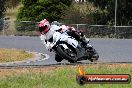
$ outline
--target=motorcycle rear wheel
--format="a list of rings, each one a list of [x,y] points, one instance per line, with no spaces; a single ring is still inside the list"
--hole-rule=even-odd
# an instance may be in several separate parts
[[[92,62],[94,62],[98,60],[99,59],[99,55],[96,50],[92,47],[89,47],[91,48],[86,51],[89,52],[89,56],[90,55],[88,59],[89,60]]]

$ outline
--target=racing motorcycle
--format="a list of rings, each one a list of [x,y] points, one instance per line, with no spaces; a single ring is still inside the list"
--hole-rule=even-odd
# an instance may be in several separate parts
[[[60,62],[64,59],[68,60],[70,63],[76,63],[78,61],[84,60],[88,60],[92,62],[97,61],[99,57],[98,53],[97,52],[93,47],[93,46],[89,44],[89,40],[86,45],[87,46],[82,45],[82,43],[83,42],[79,41],[73,37],[67,34],[62,34],[59,32],[57,32],[53,34],[53,40],[55,43],[52,49],[55,51],[55,60],[58,62]],[[80,32],[79,34],[81,34]]]

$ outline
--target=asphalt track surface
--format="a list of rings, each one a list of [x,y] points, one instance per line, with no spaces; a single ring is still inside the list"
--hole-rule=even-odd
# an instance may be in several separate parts
[[[27,65],[27,66],[46,65],[58,64],[54,59],[54,53],[52,52],[47,51],[43,45],[42,44],[39,37],[22,36],[0,36],[0,48],[13,48],[22,49],[27,51],[36,52],[42,53],[47,55],[47,58],[42,58],[44,57],[39,58],[39,60],[25,62],[17,63],[5,64],[0,64],[0,66],[22,66]],[[101,38],[90,38],[90,44],[96,49],[100,56],[99,61],[100,62],[106,63],[113,62],[127,62],[132,63],[132,39],[117,39]],[[91,63],[91,62],[87,60],[83,60],[82,63]],[[70,63],[65,60],[63,60],[62,63]]]

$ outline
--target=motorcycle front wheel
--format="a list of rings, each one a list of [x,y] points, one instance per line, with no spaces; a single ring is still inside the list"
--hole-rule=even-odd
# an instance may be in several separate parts
[[[57,54],[55,54],[55,60],[58,62],[60,62],[64,59],[62,57]]]
[[[64,47],[60,45],[58,46],[57,47],[57,51],[59,55],[60,56],[67,60],[71,63],[73,63],[77,62],[77,59],[75,51],[74,51],[71,49],[70,48],[66,50],[65,48],[64,50]]]

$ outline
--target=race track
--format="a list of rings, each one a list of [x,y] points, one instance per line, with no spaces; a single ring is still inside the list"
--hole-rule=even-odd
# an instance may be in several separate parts
[[[107,39],[103,38],[91,38],[90,44],[92,44],[99,54],[100,56],[99,61],[102,62],[132,62],[132,39],[111,39],[105,38]],[[0,36],[0,48],[13,48],[22,49],[28,51],[43,53],[49,55],[49,58],[45,59],[47,60],[32,61],[29,63],[21,62],[23,63],[15,64],[10,64],[11,66],[22,65],[44,65],[57,64],[57,63],[54,59],[54,53],[47,51],[42,44],[39,38],[39,37],[20,36]],[[62,63],[68,63],[68,62],[64,60]],[[81,61],[84,62],[89,63],[91,62],[84,60],[86,61]],[[4,63],[3,65],[5,65]]]

